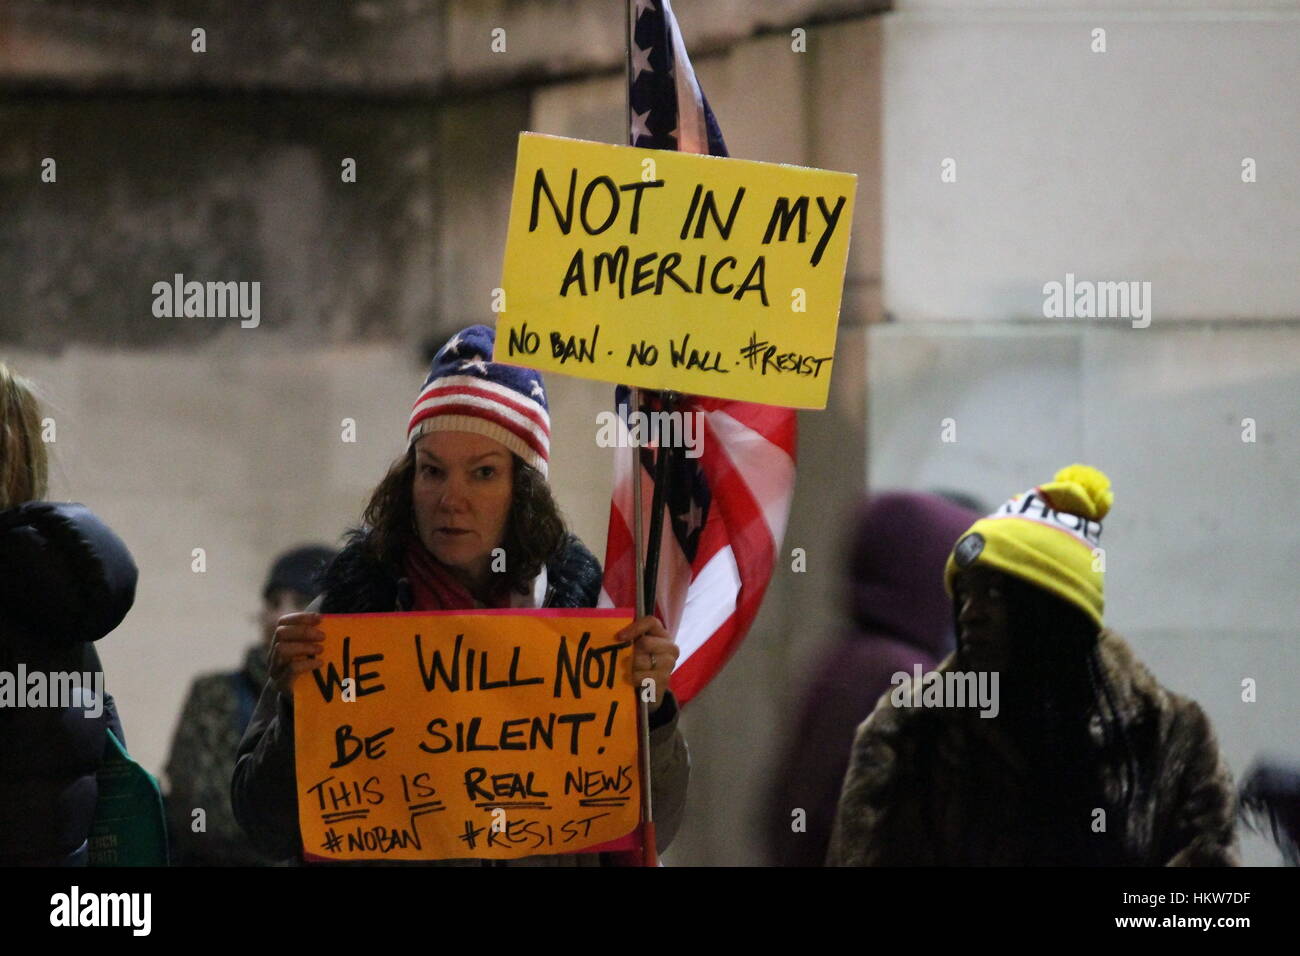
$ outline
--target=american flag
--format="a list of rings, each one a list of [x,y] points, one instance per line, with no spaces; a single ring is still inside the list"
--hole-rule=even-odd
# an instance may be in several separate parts
[[[678,702],[685,704],[715,676],[739,645],[757,613],[774,568],[786,526],[794,487],[796,452],[796,415],[792,409],[684,394],[675,406],[682,413],[697,413],[703,431],[700,457],[687,457],[687,447],[665,448],[670,473],[661,541],[654,611],[677,641],[681,652],[670,686]],[[669,0],[635,0],[631,36],[630,145],[727,156],[719,127],[698,84]],[[617,454],[600,606],[635,606],[636,590],[633,538],[631,453]],[[647,536],[653,489],[653,454],[648,448],[640,450],[642,505]],[[614,396],[626,440],[631,389],[619,385]],[[663,409],[660,393],[642,392],[652,411]]]

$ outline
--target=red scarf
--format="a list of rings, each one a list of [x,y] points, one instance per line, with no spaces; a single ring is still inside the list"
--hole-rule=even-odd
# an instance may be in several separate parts
[[[405,554],[404,569],[411,587],[413,601],[411,610],[423,611],[432,610],[471,610],[476,608],[475,598],[467,587],[445,566],[433,556],[417,537],[412,536]],[[497,588],[486,606],[491,607],[509,607],[508,594],[505,588]]]

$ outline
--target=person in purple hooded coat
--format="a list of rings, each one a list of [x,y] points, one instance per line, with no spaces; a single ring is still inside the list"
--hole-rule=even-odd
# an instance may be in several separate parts
[[[833,821],[857,726],[871,713],[880,696],[892,688],[891,676],[902,670],[910,675],[917,664],[929,671],[955,647],[951,605],[943,586],[944,565],[957,539],[981,513],[935,495],[906,492],[878,493],[858,507],[848,551],[846,583],[848,622],[840,639],[826,650],[817,668],[783,759],[777,765],[764,819],[770,863],[786,866],[822,866],[825,860]]]

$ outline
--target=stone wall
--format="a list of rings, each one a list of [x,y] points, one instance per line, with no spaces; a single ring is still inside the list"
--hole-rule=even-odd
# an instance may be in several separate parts
[[[101,649],[134,754],[159,774],[188,682],[197,674],[234,665],[255,634],[251,617],[270,557],[299,540],[337,541],[396,452],[428,346],[468,322],[491,321],[490,291],[498,285],[517,134],[524,128],[622,143],[622,22],[597,3],[322,3],[306,18],[292,5],[10,3],[0,16],[0,209],[1,342],[6,360],[41,383],[57,426],[53,496],[86,501],[127,539],[143,571],[136,607]],[[782,561],[750,641],[686,717],[696,765],[689,821],[670,857],[680,863],[762,862],[751,819],[798,683],[790,677],[833,621],[835,514],[824,502],[849,502],[865,477],[864,323],[879,316],[879,30],[865,3],[680,3],[676,5],[704,85],[736,157],[847,169],[861,177],[833,394],[827,412],[801,414],[800,479],[786,546],[809,550],[810,572],[794,575]],[[594,444],[596,413],[612,404],[611,386],[553,375],[548,383],[555,426],[553,484],[575,531],[602,554],[613,458]],[[238,319],[163,318],[153,315],[153,285],[181,273],[186,279],[260,282],[260,324],[245,329]],[[204,26],[207,53],[192,53],[190,29]],[[793,27],[808,29],[806,54],[792,49]],[[506,28],[506,50],[492,53],[490,31]],[[853,123],[844,125],[838,104],[853,99]],[[54,159],[55,182],[41,182],[44,159]],[[356,422],[356,442],[343,441],[344,419]],[[356,161],[356,182],[342,180],[346,159]],[[203,549],[206,571],[193,571],[195,548]]]
[[[884,17],[871,2],[680,0],[675,4],[699,75],[735,156],[856,172],[859,183],[831,399],[826,411],[800,413],[799,479],[784,554],[748,642],[684,716],[695,765],[687,819],[669,863],[763,864],[761,805],[812,661],[841,624],[843,520],[866,487],[964,488],[994,502],[1078,457],[1108,468],[1118,485],[1111,612],[1161,678],[1205,703],[1238,772],[1265,748],[1287,753],[1296,715],[1295,604],[1283,601],[1297,536],[1270,518],[1272,503],[1295,500],[1294,435],[1297,195],[1296,3],[1169,4],[902,0]],[[466,323],[487,320],[500,271],[516,137],[524,129],[623,143],[622,17],[608,2],[382,0],[247,4],[11,0],[0,14],[0,351],[44,387],[57,428],[53,495],[85,501],[126,537],[143,569],[137,608],[101,648],[134,754],[159,773],[184,691],[195,674],[234,665],[254,633],[251,617],[269,558],[298,540],[336,541],[401,443],[406,411],[423,375],[427,347]],[[554,487],[576,531],[602,553],[613,460],[593,443],[596,413],[612,403],[609,386],[552,375]],[[1152,281],[1156,316],[1148,330],[1042,319],[1042,285],[1065,276]],[[154,317],[151,286],[180,272],[190,278],[262,282],[262,322]],[[1245,710],[1234,688],[1258,671],[1259,707]],[[956,415],[959,443],[940,442],[940,419]],[[1239,441],[1242,417],[1259,420],[1259,444]],[[1107,53],[1088,50],[1096,26],[1107,29]],[[1257,160],[1257,182],[1241,182],[1241,158]],[[806,549],[807,572],[790,570],[791,548]],[[1271,863],[1277,854],[1256,842],[1250,860]],[[41,182],[43,159],[56,160],[57,182]],[[194,28],[204,28],[207,53],[191,52]],[[940,180],[944,159],[956,160],[956,182]],[[806,53],[792,48],[793,29],[806,29]],[[356,422],[356,442],[342,441],[343,419]],[[356,183],[340,177],[347,158],[356,159]],[[199,546],[208,570],[191,570]]]

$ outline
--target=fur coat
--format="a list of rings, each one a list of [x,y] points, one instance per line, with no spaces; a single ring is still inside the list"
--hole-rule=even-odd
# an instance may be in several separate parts
[[[1033,809],[1034,797],[1024,757],[996,717],[982,718],[977,709],[896,707],[887,692],[857,731],[833,827],[828,865],[1024,865],[1036,862],[1036,848],[1023,823]],[[1114,705],[1139,764],[1138,781],[1126,824],[1116,837],[1123,864],[1190,866],[1235,865],[1235,793],[1206,715],[1194,701],[1163,689],[1117,634],[1103,630],[1099,645],[1101,668],[1114,694]],[[1120,754],[1102,750],[1103,787],[1112,807],[1121,792]],[[1093,719],[1093,745],[1102,749],[1100,719]],[[939,664],[939,674],[955,670],[955,653]]]

